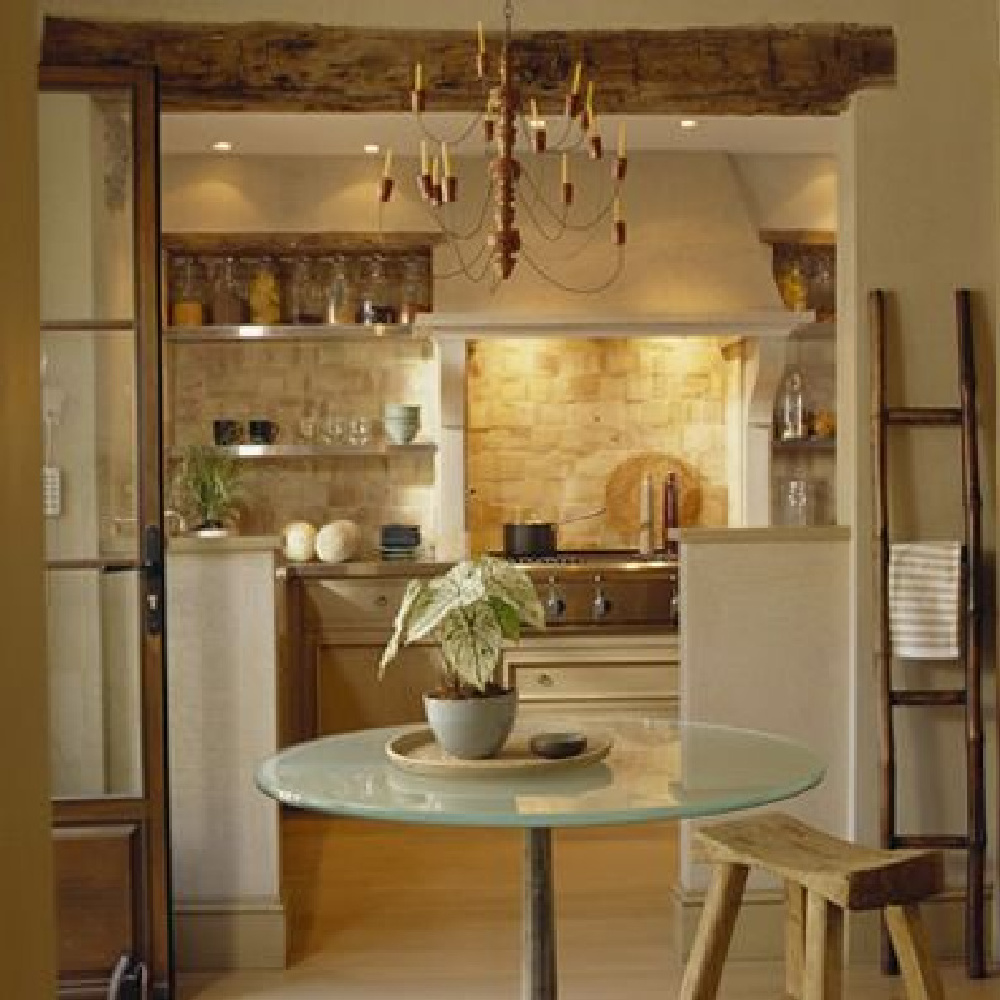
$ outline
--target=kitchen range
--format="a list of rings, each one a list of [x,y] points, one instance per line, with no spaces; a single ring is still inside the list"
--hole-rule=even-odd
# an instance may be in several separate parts
[[[546,612],[546,629],[523,633],[521,641],[505,652],[503,663],[504,683],[518,690],[521,713],[566,711],[577,716],[587,712],[668,717],[676,715],[678,671],[678,561],[669,555],[641,556],[633,551],[579,550],[513,560],[532,578]]]
[[[531,577],[545,609],[547,628],[560,634],[581,633],[618,634],[632,632],[676,632],[678,625],[678,561],[670,557],[639,557],[635,552],[599,550],[561,551],[553,555],[515,558],[511,560]]]

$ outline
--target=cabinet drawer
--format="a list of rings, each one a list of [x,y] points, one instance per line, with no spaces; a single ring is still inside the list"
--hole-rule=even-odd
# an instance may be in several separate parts
[[[402,579],[334,579],[310,582],[307,586],[307,609],[309,625],[315,628],[370,628],[377,626],[390,627],[401,602],[408,582]]]
[[[677,664],[636,663],[632,664],[572,664],[510,665],[509,680],[518,690],[520,699],[527,701],[558,701],[625,700],[674,697],[677,690]]]

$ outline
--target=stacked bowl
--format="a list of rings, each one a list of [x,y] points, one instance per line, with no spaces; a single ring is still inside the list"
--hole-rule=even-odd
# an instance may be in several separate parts
[[[380,553],[383,560],[396,560],[415,559],[422,539],[419,525],[399,524],[383,524],[380,530]]]
[[[420,427],[420,408],[419,404],[395,403],[385,403],[383,410],[383,425],[386,437],[393,445],[403,445],[411,443],[415,437]]]

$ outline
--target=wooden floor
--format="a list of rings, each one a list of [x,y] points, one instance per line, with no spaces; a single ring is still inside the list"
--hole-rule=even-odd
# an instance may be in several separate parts
[[[379,824],[294,814],[283,823],[284,881],[288,892],[291,940],[290,968],[283,972],[182,975],[180,1000],[458,1000],[516,1000],[520,995],[520,874],[522,842],[521,832]],[[560,1000],[662,1000],[675,994],[679,978],[670,901],[676,870],[676,832],[671,825],[556,832],[555,844]],[[781,996],[782,970],[777,963],[729,963],[719,997],[735,1000],[769,1000]],[[850,975],[845,995],[852,1000],[884,1000],[902,996],[900,982],[862,969]],[[959,969],[945,969],[950,1000],[998,1000],[999,981],[967,982]]]

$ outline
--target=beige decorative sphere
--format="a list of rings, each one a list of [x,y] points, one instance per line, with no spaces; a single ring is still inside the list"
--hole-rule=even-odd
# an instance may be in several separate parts
[[[338,563],[350,560],[357,554],[360,540],[360,530],[357,524],[350,520],[337,520],[322,526],[316,538],[316,553],[319,559],[328,563]]]
[[[315,551],[317,532],[314,526],[308,522],[302,521],[295,521],[286,525],[282,532],[283,551],[286,558],[293,562],[307,562],[313,558]]]

